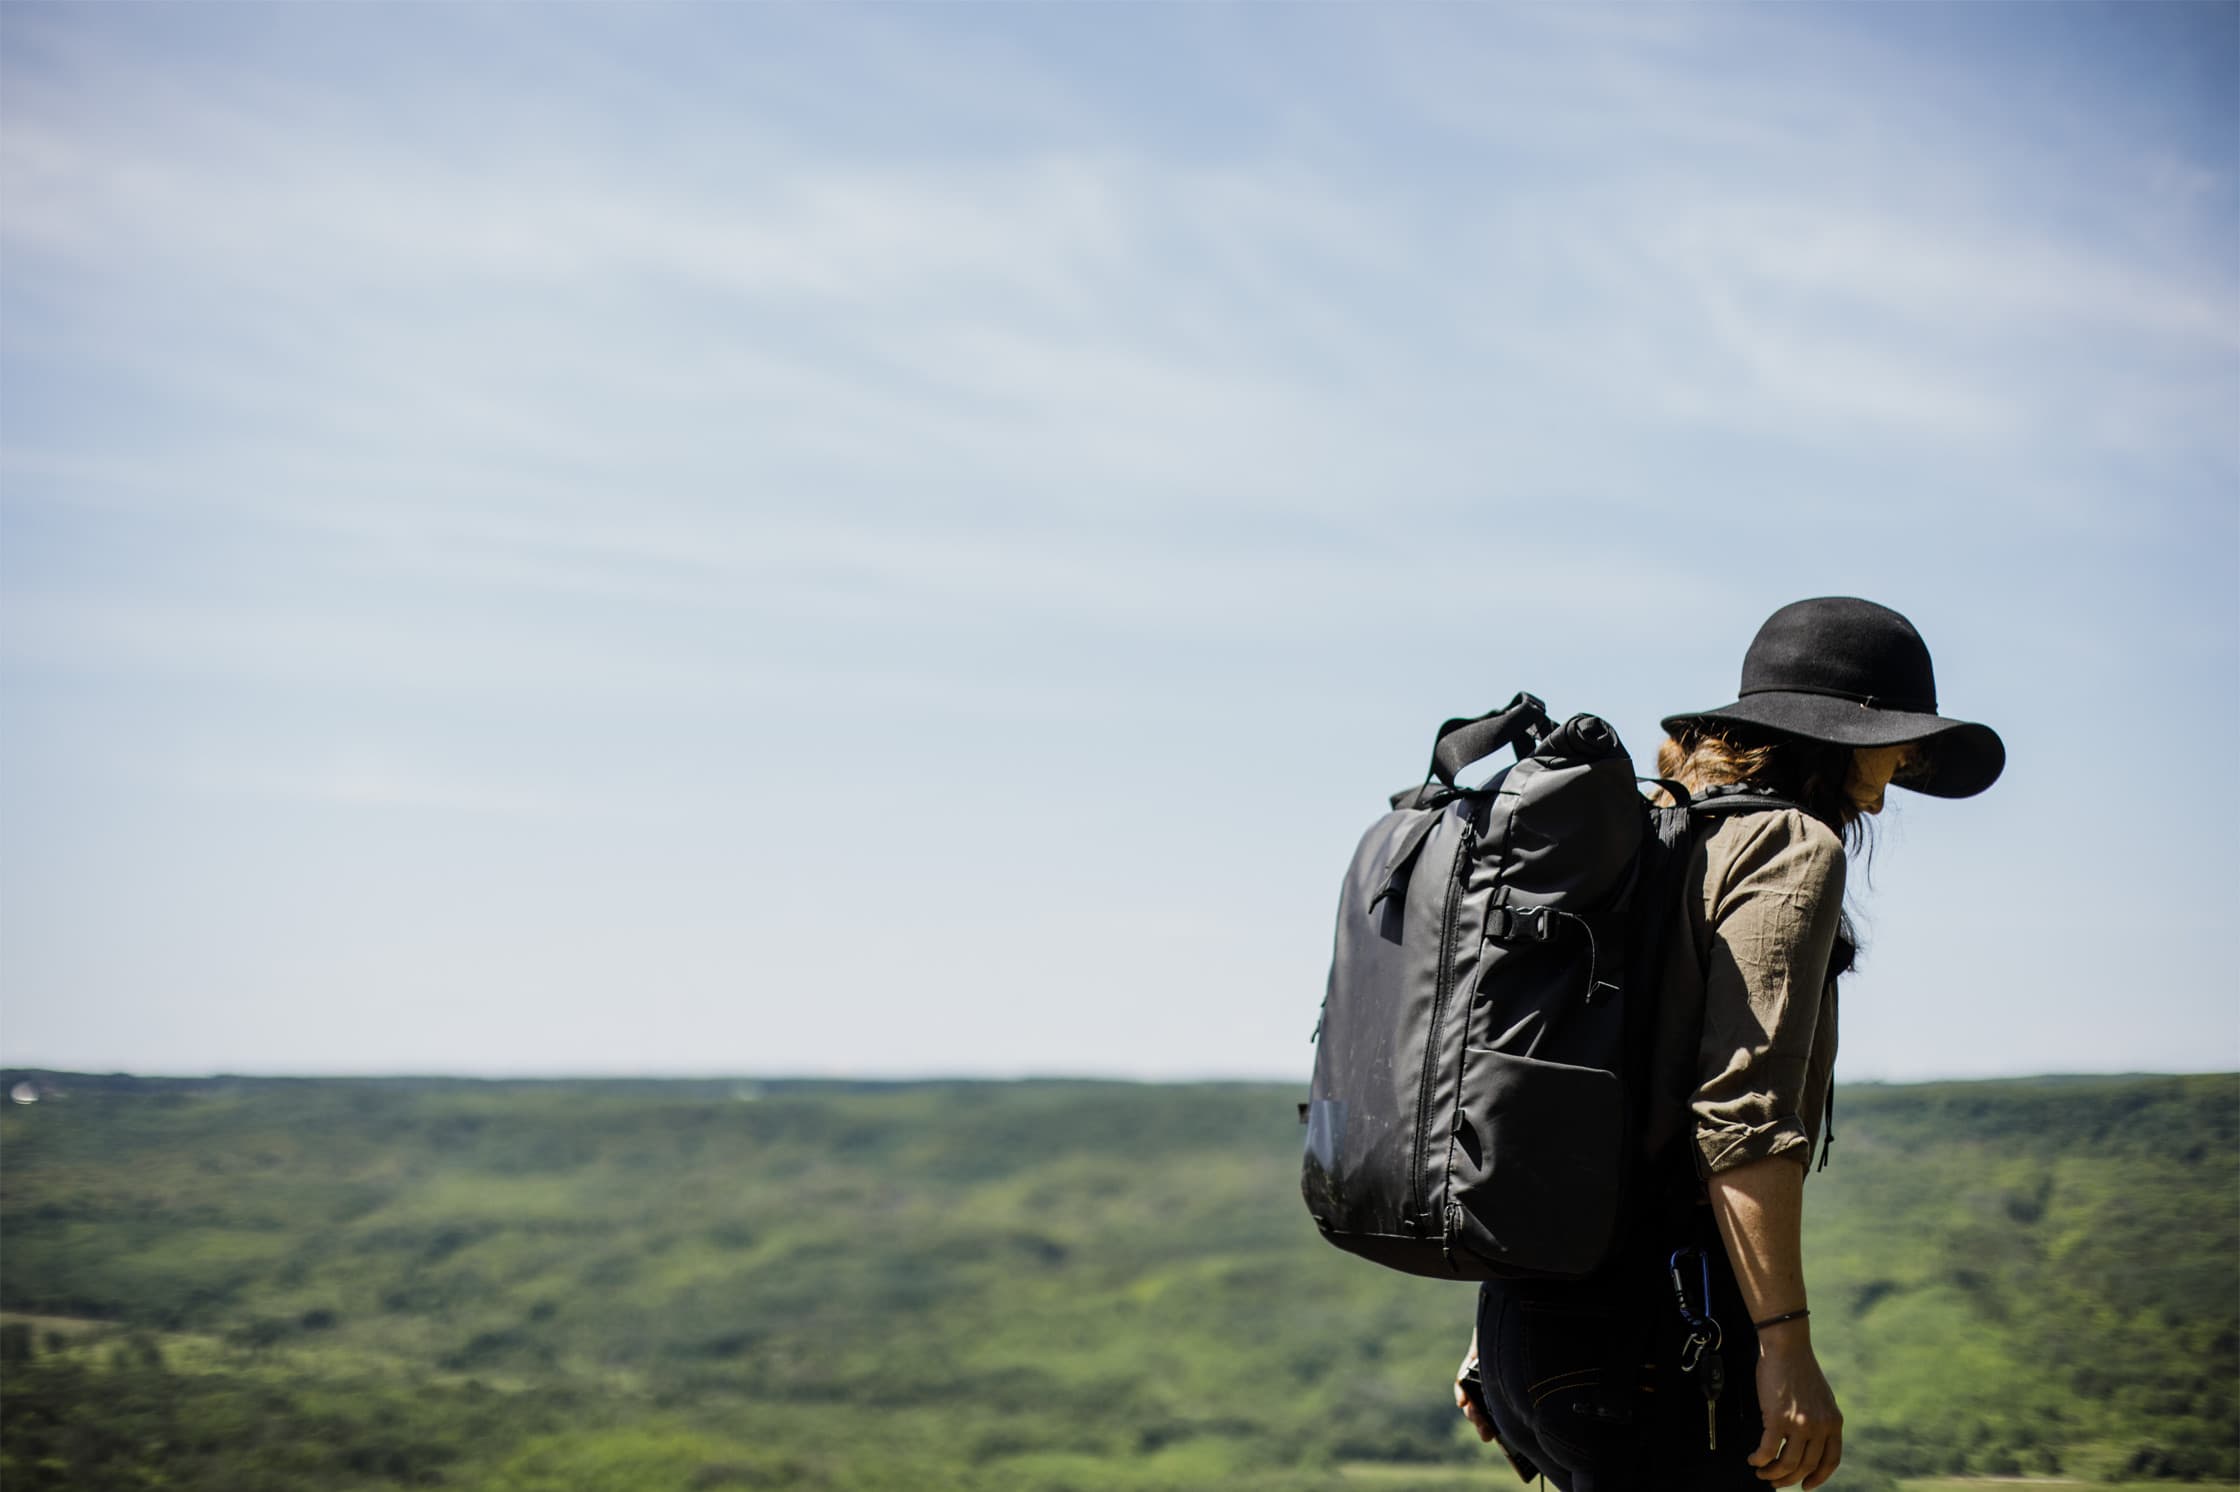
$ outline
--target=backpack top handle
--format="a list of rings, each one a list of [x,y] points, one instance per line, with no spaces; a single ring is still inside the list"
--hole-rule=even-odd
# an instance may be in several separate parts
[[[1444,786],[1452,788],[1460,771],[1506,747],[1514,747],[1521,761],[1552,728],[1543,700],[1521,691],[1507,705],[1477,717],[1450,719],[1440,726],[1425,784],[1435,778]]]

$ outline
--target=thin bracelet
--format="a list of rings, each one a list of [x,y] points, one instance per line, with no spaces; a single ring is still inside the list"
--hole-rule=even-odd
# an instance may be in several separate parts
[[[1810,1313],[1809,1308],[1802,1308],[1753,1322],[1753,1327],[1759,1331],[1784,1323],[1809,1317]]]

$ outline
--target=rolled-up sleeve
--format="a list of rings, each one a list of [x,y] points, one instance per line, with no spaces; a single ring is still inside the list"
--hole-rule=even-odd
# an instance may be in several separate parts
[[[1813,1138],[1803,1117],[1805,1091],[1826,989],[1828,965],[1840,922],[1846,863],[1840,842],[1828,827],[1798,812],[1755,814],[1730,826],[1737,842],[1723,862],[1707,868],[1701,928],[1706,949],[1704,1013],[1693,1114],[1699,1173],[1707,1176],[1771,1156],[1794,1155],[1801,1165],[1809,1159]]]

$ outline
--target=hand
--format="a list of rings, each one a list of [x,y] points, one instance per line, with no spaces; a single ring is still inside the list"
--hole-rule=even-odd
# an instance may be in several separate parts
[[[1455,1377],[1454,1392],[1456,1405],[1479,1435],[1482,1443],[1494,1440],[1494,1429],[1481,1401],[1470,1394],[1463,1381],[1465,1376],[1478,1362],[1478,1342],[1474,1331],[1470,1350],[1459,1366]]]
[[[1824,1484],[1835,1472],[1842,1457],[1842,1415],[1814,1354],[1805,1322],[1798,1321],[1762,1332],[1755,1380],[1765,1435],[1748,1459],[1760,1478],[1779,1488],[1800,1484],[1808,1492]]]

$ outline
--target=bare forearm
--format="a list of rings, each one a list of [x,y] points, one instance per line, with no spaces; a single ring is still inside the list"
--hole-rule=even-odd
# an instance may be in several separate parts
[[[1741,1292],[1754,1321],[1806,1308],[1807,1300],[1801,1253],[1801,1214],[1805,1167],[1793,1159],[1775,1155],[1711,1176],[1707,1187],[1712,1208]]]
[[[1782,1157],[1771,1157],[1713,1175],[1706,1189],[1746,1307],[1753,1322],[1804,1310],[1807,1300],[1801,1254],[1802,1164]],[[1811,1492],[1834,1474],[1842,1455],[1842,1415],[1813,1353],[1808,1320],[1800,1316],[1759,1330],[1756,1388],[1765,1433],[1749,1459],[1759,1477],[1777,1487],[1799,1485]]]

